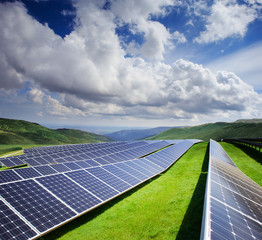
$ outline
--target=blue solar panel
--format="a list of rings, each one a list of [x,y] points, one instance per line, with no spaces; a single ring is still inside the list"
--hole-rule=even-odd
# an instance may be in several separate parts
[[[16,166],[15,165],[15,163],[9,159],[7,158],[2,158],[4,159],[0,159],[1,162],[3,166],[5,166],[9,168],[10,167]]]
[[[28,159],[25,160],[28,165],[33,166],[37,166],[42,165],[34,159],[32,158]]]
[[[2,170],[4,171],[0,171],[0,183],[12,182],[13,181],[21,180],[22,178],[18,175],[12,170]]]
[[[141,181],[135,177],[124,171],[114,165],[107,165],[103,166],[103,168],[110,172],[121,179],[133,186],[134,186],[140,183]]]
[[[81,167],[82,168],[87,168],[91,167],[91,165],[87,163],[85,162],[87,161],[82,160],[84,161],[76,161],[75,163]]]
[[[0,239],[5,240],[9,239],[13,239],[26,240],[32,238],[38,234],[33,230],[22,220],[6,205],[5,205],[3,201],[0,200]]]
[[[85,162],[91,166],[93,167],[98,166],[99,166],[99,164],[93,160],[86,160]]]
[[[70,171],[70,168],[67,167],[63,164],[54,164],[49,166],[51,167],[57,171],[58,172],[65,172]]]
[[[14,164],[14,166],[18,166],[25,165],[25,162],[24,162],[17,157],[12,157],[11,159]]]
[[[103,158],[95,158],[94,160],[101,165],[105,165],[110,163]]]
[[[142,173],[131,167],[124,163],[118,163],[114,165],[116,166],[123,170],[124,171],[128,172],[130,174],[140,180],[143,181],[147,179],[148,179],[148,177]]]
[[[83,170],[80,170],[72,172],[65,173],[65,174],[90,192],[104,201],[110,199],[120,193],[118,192],[106,184],[102,182],[98,179],[93,176],[89,173]]]
[[[32,180],[25,180],[23,181],[0,185],[0,195],[13,207],[29,222],[40,232],[44,232],[54,227],[71,218],[76,215],[76,214],[54,197],[35,182]]]
[[[123,181],[119,178],[115,176],[109,172],[100,167],[98,167],[94,168],[86,169],[86,171],[87,171],[95,176],[109,185],[120,192],[122,192],[130,188],[131,186],[131,185]]]
[[[114,157],[111,157],[112,155],[107,156],[109,155],[103,157],[103,158],[110,163],[116,163],[117,161],[112,158]]]
[[[134,160],[130,160],[132,161],[128,161],[124,163],[131,167],[140,172],[148,177],[150,177],[154,175],[154,173],[149,170],[148,170],[145,168],[144,168],[138,164],[134,162],[136,161]]]
[[[38,165],[45,165],[49,164],[49,161],[48,161],[41,157],[38,157],[34,159],[40,164]]]
[[[73,162],[69,162],[67,163],[63,163],[64,165],[72,170],[76,170],[81,169],[81,167],[75,163]]]
[[[37,177],[42,175],[33,168],[29,167],[26,168],[24,168],[14,169],[14,171],[24,179],[32,178]]]
[[[136,159],[138,160],[133,160],[132,162],[147,170],[148,171],[149,171],[154,174],[160,173],[159,172],[159,170],[155,168],[154,167],[153,163],[151,163],[147,164],[144,159]]]
[[[43,175],[48,175],[57,173],[57,171],[52,168],[48,165],[44,166],[38,166],[34,167],[34,169],[41,173]]]
[[[61,174],[56,174],[58,175],[53,175],[45,177],[39,178],[36,180],[43,185],[50,191],[57,196],[68,205],[73,209],[79,213],[86,211],[91,208],[100,203],[101,203],[101,200],[100,200],[72,181],[72,180]]]

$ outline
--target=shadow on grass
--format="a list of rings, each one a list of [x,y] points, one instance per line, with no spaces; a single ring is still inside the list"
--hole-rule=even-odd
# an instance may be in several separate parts
[[[209,146],[208,144],[207,148],[203,162],[202,167],[202,171],[199,177],[198,182],[195,189],[189,205],[186,213],[183,220],[176,238],[176,240],[188,240],[199,239],[200,237],[201,226],[203,209],[205,193],[205,189],[207,173],[208,169],[209,153]]]
[[[258,150],[248,146],[242,144],[236,143],[230,143],[232,144],[243,151],[245,153],[250,157],[252,158],[259,163],[262,164],[262,152],[259,152]]]
[[[40,238],[40,240],[53,240],[63,236],[64,235],[69,232],[92,220],[104,212],[112,207],[119,202],[131,195],[151,182],[155,180],[160,177],[163,173],[161,173],[153,178],[148,180],[123,194],[96,208],[71,221],[51,232],[47,234]]]

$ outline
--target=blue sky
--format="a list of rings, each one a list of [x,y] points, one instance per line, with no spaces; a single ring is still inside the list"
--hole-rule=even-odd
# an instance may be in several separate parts
[[[96,125],[101,126],[131,126],[142,127],[195,125],[208,122],[229,121],[246,118],[261,118],[262,100],[262,0],[219,0],[215,1],[191,0],[186,1],[166,0],[153,1],[149,0],[71,0],[43,0],[5,1],[1,0],[0,8],[0,117],[22,119],[47,125],[76,126]]]

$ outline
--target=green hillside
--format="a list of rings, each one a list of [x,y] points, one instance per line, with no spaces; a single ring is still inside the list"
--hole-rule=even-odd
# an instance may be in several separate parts
[[[86,143],[97,142],[101,142],[110,141],[107,137],[99,135],[78,130],[68,129],[59,129],[55,130],[44,127],[36,123],[33,123],[21,120],[16,120],[0,118],[0,144],[6,145],[15,144],[67,144]]]
[[[240,120],[231,123],[221,122],[207,124],[191,127],[174,128],[163,132],[155,136],[147,139],[153,140],[176,139],[189,139],[191,138],[196,139],[200,139],[208,142],[210,138],[215,140],[219,140],[225,138],[257,138],[262,137],[262,120],[257,119],[253,120]]]

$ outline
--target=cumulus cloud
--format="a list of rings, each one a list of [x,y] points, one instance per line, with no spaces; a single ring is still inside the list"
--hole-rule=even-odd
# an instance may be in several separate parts
[[[247,31],[247,26],[256,19],[257,15],[256,7],[252,6],[243,4],[244,5],[239,5],[236,0],[219,0],[214,3],[211,8],[211,12],[209,16],[208,16],[206,20],[207,22],[205,27],[206,29],[202,32],[201,32],[199,37],[195,38],[195,41],[202,44],[206,43],[215,42],[222,40],[229,37],[244,37]]]
[[[32,86],[26,95],[30,100],[41,105],[47,114],[60,117],[73,116],[127,116],[141,118],[161,119],[166,118],[196,119],[199,114],[215,114],[222,111],[227,112],[243,112],[256,113],[257,106],[261,106],[261,97],[249,86],[233,73],[225,72],[219,72],[215,74],[203,66],[181,59],[170,65],[160,61],[163,57],[166,47],[172,47],[171,38],[177,44],[186,42],[185,36],[178,32],[171,33],[163,25],[158,22],[150,20],[151,14],[156,15],[167,14],[166,5],[173,6],[174,1],[151,1],[147,0],[139,1],[113,1],[110,10],[103,10],[104,1],[97,1],[80,1],[75,3],[76,13],[76,24],[73,31],[64,38],[59,37],[46,25],[41,24],[28,15],[24,5],[16,2],[0,4],[0,47],[1,51],[0,66],[2,70],[0,81],[2,88],[20,88],[25,81]],[[140,47],[141,55],[125,58],[126,52],[121,46],[121,42],[116,33],[116,29],[121,22],[130,24],[132,31],[145,33],[146,42]],[[129,4],[137,4],[137,8],[131,8]],[[137,9],[132,12],[126,9]]]
[[[29,99],[30,100],[31,100],[36,103],[42,104],[43,102],[43,97],[45,96],[44,92],[43,92],[40,90],[36,88],[32,88],[34,89],[30,89],[30,91],[28,91],[27,95]]]

